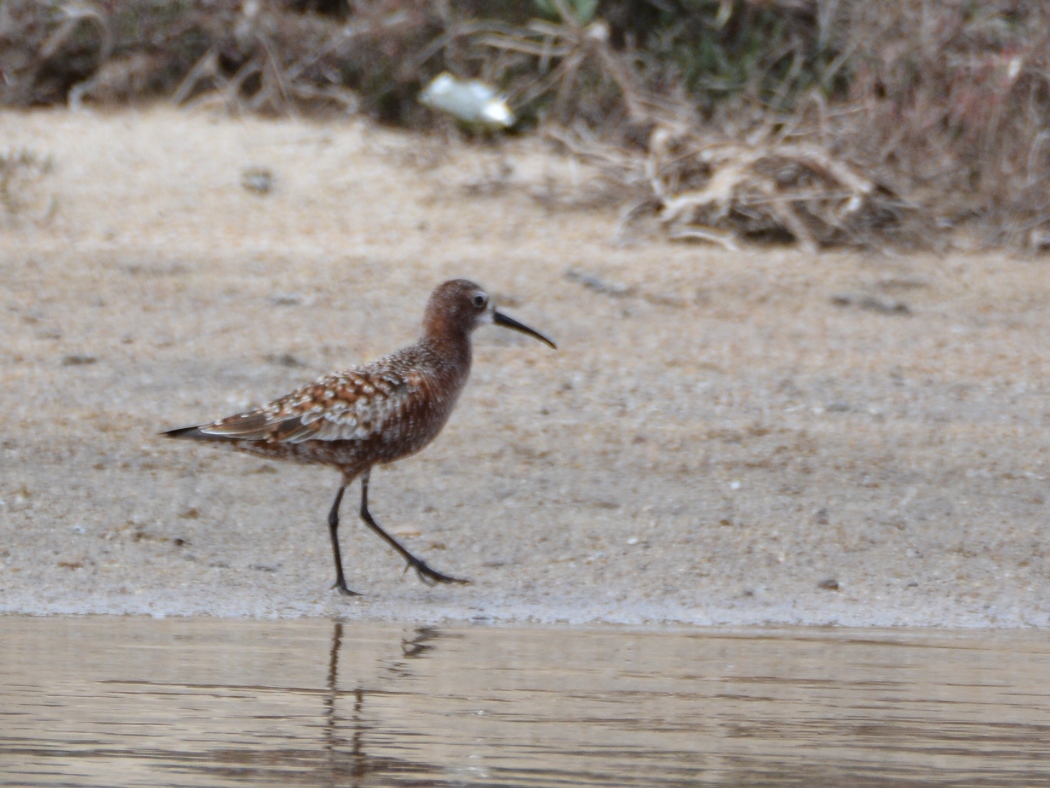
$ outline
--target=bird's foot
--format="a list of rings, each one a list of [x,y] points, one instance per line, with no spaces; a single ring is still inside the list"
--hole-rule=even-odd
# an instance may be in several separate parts
[[[431,568],[423,561],[416,559],[407,561],[405,569],[406,573],[409,569],[414,569],[421,582],[431,587],[437,583],[446,583],[469,584],[470,580],[457,578],[443,574]]]
[[[362,595],[350,589],[346,586],[345,581],[341,577],[333,584],[332,589],[338,589],[341,595],[350,597]]]

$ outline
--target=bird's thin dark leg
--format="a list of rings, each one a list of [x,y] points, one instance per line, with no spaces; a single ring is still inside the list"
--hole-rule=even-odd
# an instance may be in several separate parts
[[[407,561],[409,566],[415,569],[421,581],[425,583],[429,581],[448,583],[468,583],[469,581],[445,575],[432,569],[424,562],[413,555],[379,526],[369,512],[367,503],[370,469],[362,473],[362,495],[360,515],[365,523]]]
[[[340,547],[338,539],[339,511],[344,492],[346,488],[345,480],[338,491],[328,517],[328,522],[332,544],[337,576],[333,588],[337,588],[343,595],[354,596],[358,594],[348,588],[345,581],[341,559]]]

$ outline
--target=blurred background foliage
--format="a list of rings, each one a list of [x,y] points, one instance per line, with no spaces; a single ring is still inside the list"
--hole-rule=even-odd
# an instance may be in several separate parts
[[[1002,0],[549,0],[154,0],[1,0],[0,5],[0,106],[26,107],[60,104],[103,106],[163,100],[183,105],[219,103],[228,111],[270,114],[366,114],[379,122],[423,130],[443,121],[416,100],[424,85],[441,72],[488,81],[506,94],[523,131],[554,126],[574,130],[575,138],[646,153],[655,128],[674,128],[676,134],[749,141],[805,139],[856,167],[932,228],[977,223],[990,243],[1050,247],[1050,4]]]

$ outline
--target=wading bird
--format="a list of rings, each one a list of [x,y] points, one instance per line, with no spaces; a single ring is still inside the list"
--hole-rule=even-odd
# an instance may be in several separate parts
[[[446,423],[468,379],[472,360],[471,333],[480,325],[492,323],[527,334],[555,348],[555,344],[545,336],[498,311],[482,287],[459,278],[439,285],[431,295],[424,314],[422,337],[415,343],[370,363],[329,374],[266,405],[207,424],[166,431],[164,436],[216,443],[265,458],[334,466],[343,476],[328,518],[336,572],[335,588],[345,595],[354,595],[345,582],[338,537],[339,511],[345,489],[358,477],[362,488],[360,515],[363,521],[407,561],[423,582],[467,582],[436,571],[417,558],[379,526],[368,510],[368,489],[371,469],[419,452],[435,438]]]

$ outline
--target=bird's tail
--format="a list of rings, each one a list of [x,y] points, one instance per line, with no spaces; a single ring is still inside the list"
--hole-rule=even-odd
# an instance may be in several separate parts
[[[210,440],[221,439],[221,436],[215,436],[202,432],[201,425],[193,426],[174,429],[162,432],[160,435],[166,437],[179,439]]]

